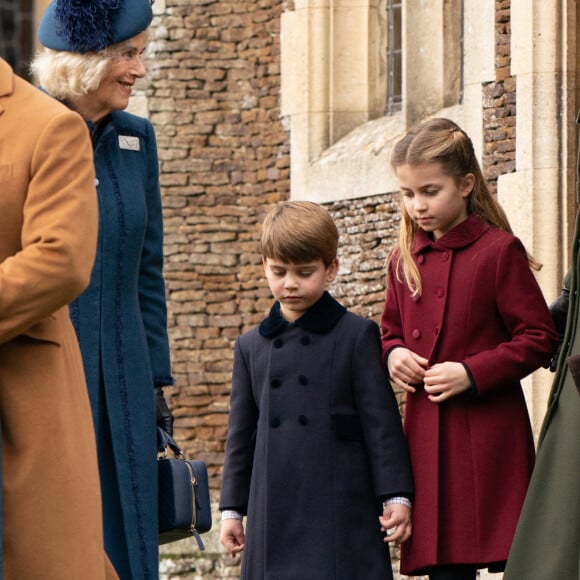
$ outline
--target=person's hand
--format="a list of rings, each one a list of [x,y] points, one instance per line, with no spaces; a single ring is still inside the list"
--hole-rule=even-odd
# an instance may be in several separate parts
[[[404,347],[397,347],[389,352],[387,363],[389,375],[392,384],[398,386],[408,392],[413,393],[417,390],[412,385],[422,383],[424,378],[428,362],[426,358],[422,357],[408,349]]]
[[[557,369],[557,365],[564,335],[565,334],[569,305],[569,288],[565,285],[561,291],[560,295],[549,305],[549,308],[555,327],[560,339],[560,343],[556,351],[549,362],[545,367],[550,369],[554,373]]]
[[[173,428],[174,418],[166,403],[163,393],[162,387],[154,387],[155,394],[156,416],[156,422],[157,426],[163,429],[168,435],[173,436]]]
[[[466,369],[461,363],[455,362],[445,362],[436,364],[431,367],[425,372],[424,383],[426,392],[430,401],[437,403],[442,402],[469,389],[471,385]]]
[[[411,509],[405,505],[398,503],[393,503],[389,504],[385,504],[382,516],[379,516],[379,521],[381,525],[381,530],[386,533],[384,541],[389,543],[393,542],[398,545],[408,540],[412,532],[411,513]]]
[[[232,558],[234,557],[244,549],[245,536],[242,522],[240,519],[223,519],[220,532],[220,542],[225,549],[229,552]]]

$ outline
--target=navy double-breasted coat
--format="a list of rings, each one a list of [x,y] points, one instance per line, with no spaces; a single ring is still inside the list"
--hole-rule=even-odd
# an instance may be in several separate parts
[[[474,214],[435,242],[419,229],[411,252],[419,268],[423,286],[422,296],[415,300],[394,271],[396,260],[392,260],[388,274],[386,303],[382,319],[383,351],[386,356],[395,346],[404,346],[428,359],[430,365],[448,360],[464,363],[475,388],[441,403],[430,403],[422,385],[418,385],[416,393],[407,395],[404,423],[414,471],[416,491],[413,513],[413,536],[402,547],[401,571],[406,574],[416,573],[437,564],[468,563],[501,567],[507,557],[534,461],[533,438],[520,380],[550,360],[558,340],[545,300],[529,266],[525,250],[516,237],[489,225]]]
[[[392,578],[388,549],[379,526],[380,498],[413,492],[412,477],[397,404],[381,364],[380,339],[377,324],[347,312],[327,293],[294,324],[286,323],[280,315],[278,302],[260,326],[239,337],[236,342],[230,418],[220,504],[220,509],[235,509],[247,514],[246,538],[240,578],[247,580],[383,580]]]
[[[157,470],[156,463],[156,422],[153,386],[172,384],[167,329],[165,293],[163,274],[163,238],[162,211],[158,177],[158,162],[154,132],[149,121],[122,111],[115,111],[92,130],[99,210],[99,228],[97,253],[89,287],[70,307],[71,316],[80,344],[96,429],[102,489],[106,548],[121,578],[139,580],[158,578]]]

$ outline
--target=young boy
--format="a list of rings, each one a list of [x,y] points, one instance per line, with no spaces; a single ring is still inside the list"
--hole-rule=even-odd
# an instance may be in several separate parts
[[[298,201],[279,204],[266,217],[262,230],[262,259],[268,284],[276,301],[265,321],[236,340],[229,424],[220,503],[222,514],[221,542],[232,556],[243,550],[241,580],[390,580],[392,576],[387,542],[403,543],[411,534],[410,501],[413,491],[412,475],[397,404],[382,366],[378,324],[350,313],[325,291],[337,274],[338,231],[328,212],[315,203]],[[247,526],[245,535],[241,517],[247,514]]]

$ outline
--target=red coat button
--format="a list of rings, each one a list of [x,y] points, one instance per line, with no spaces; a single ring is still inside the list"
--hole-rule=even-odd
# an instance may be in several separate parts
[[[415,339],[419,339],[421,337],[421,333],[420,330],[416,329],[412,331],[412,337]]]

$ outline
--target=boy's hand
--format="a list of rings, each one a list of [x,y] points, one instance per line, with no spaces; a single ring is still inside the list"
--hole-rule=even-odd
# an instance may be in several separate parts
[[[461,363],[455,362],[445,362],[434,365],[425,372],[424,383],[426,392],[430,401],[437,403],[442,402],[469,389],[471,385],[466,369]]]
[[[424,379],[425,374],[428,363],[427,359],[422,357],[408,349],[403,347],[397,347],[390,351],[387,362],[388,370],[391,382],[408,392],[414,393],[416,389],[411,385],[422,383]]]
[[[220,542],[223,546],[230,554],[232,558],[234,557],[244,549],[245,536],[242,521],[238,519],[226,519],[222,521],[220,533]]]
[[[393,542],[398,545],[408,540],[412,533],[411,514],[411,509],[404,505],[399,503],[385,504],[383,515],[378,517],[381,525],[381,530],[386,533],[384,542]]]

